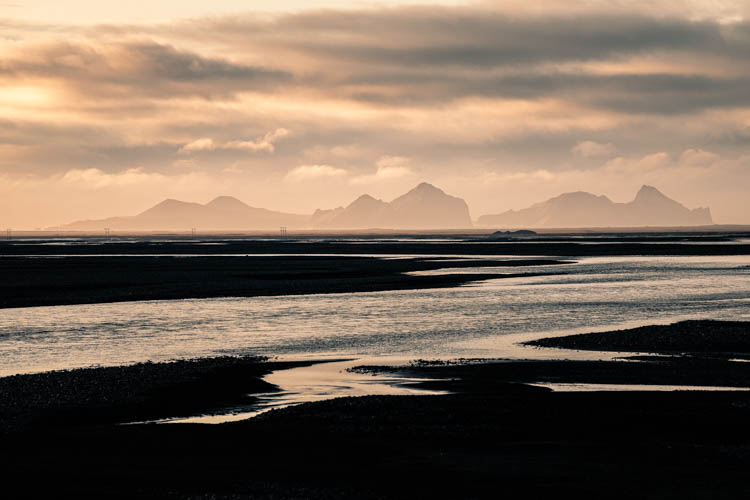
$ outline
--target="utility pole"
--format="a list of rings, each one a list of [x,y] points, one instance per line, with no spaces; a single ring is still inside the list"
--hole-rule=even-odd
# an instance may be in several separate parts
[[[282,226],[280,229],[280,236],[282,237],[286,237],[288,233],[287,231],[287,227],[286,226]]]
[[[109,239],[110,237],[110,228],[104,228],[104,232],[106,239]]]
[[[191,228],[191,235],[194,239],[196,235],[196,228]]]
[[[7,240],[11,240],[11,230],[9,227],[6,231],[6,236]]]

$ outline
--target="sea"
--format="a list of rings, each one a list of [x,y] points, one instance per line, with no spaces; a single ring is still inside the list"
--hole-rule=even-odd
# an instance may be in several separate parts
[[[566,265],[536,267],[532,270],[555,273],[543,276],[494,279],[451,288],[244,298],[219,298],[0,309],[0,376],[73,368],[228,355],[262,355],[277,359],[303,359],[396,360],[476,358],[529,358],[551,356],[550,351],[520,346],[521,341],[552,335],[613,330],[649,324],[663,324],[689,319],[750,320],[750,256],[652,257],[647,256],[574,258]],[[479,267],[459,270],[463,272],[498,272],[497,268]],[[502,273],[528,272],[530,268],[501,268]],[[581,354],[556,350],[555,357],[574,357]],[[459,272],[448,268],[429,273]]]

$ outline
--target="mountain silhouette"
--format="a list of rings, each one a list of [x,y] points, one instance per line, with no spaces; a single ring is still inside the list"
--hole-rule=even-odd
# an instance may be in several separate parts
[[[652,186],[643,185],[632,202],[626,203],[615,203],[605,196],[598,196],[585,192],[565,193],[522,210],[510,210],[501,214],[481,216],[477,221],[479,225],[488,226],[529,227],[627,227],[654,226],[696,226],[713,224],[709,208],[688,209],[678,202],[669,198]]]
[[[192,227],[207,230],[220,230],[277,229],[281,226],[300,228],[366,229],[371,228],[406,229],[468,228],[472,225],[467,205],[464,200],[448,195],[441,190],[427,183],[423,183],[389,203],[367,195],[362,195],[346,207],[327,210],[317,210],[311,215],[290,214],[252,207],[233,197],[220,196],[205,204],[167,199],[135,216],[112,217],[106,219],[77,221],[62,227],[67,230],[90,231],[99,231],[103,229],[144,231],[163,230],[185,231]]]
[[[234,229],[277,229],[281,226],[303,226],[307,224],[308,216],[276,212],[261,208],[252,207],[231,196],[220,196],[205,205],[171,199],[165,200],[136,216],[112,217],[107,219],[78,221],[62,227],[71,230],[100,230],[105,227],[117,230],[185,230],[192,228],[223,230]]]
[[[467,228],[472,226],[468,206],[463,199],[451,196],[431,184],[421,183],[410,191],[388,203],[368,195],[362,195],[348,206],[330,210],[317,210],[310,219],[313,227],[324,227],[344,229],[373,228],[414,229]]]

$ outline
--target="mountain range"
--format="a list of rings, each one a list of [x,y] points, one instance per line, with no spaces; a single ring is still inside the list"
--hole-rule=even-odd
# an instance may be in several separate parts
[[[311,215],[293,214],[252,207],[233,197],[221,196],[205,204],[168,199],[137,215],[79,221],[66,225],[62,229],[84,231],[99,231],[103,229],[144,231],[163,230],[185,231],[191,228],[207,230],[275,230],[283,226],[298,229],[460,229],[473,227],[465,200],[449,195],[429,183],[421,183],[413,189],[389,202],[364,194],[345,207],[317,210]],[[566,193],[521,210],[510,210],[500,214],[480,216],[476,223],[481,226],[542,228],[672,226],[696,226],[713,224],[709,208],[689,209],[664,195],[654,187],[644,185],[630,203],[614,203],[607,197],[584,192]]]
[[[87,220],[74,222],[62,227],[66,229],[86,231],[91,230],[100,230],[105,227],[115,230],[134,230],[138,231],[159,230],[179,230],[184,231],[190,228],[199,228],[223,230],[248,228],[259,229],[277,229],[281,226],[305,226],[309,217],[272,211],[249,206],[234,197],[220,196],[206,204],[187,202],[171,199],[167,199],[147,210],[135,216],[123,216],[97,220]]]
[[[538,228],[549,227],[562,228],[585,227],[629,227],[652,226],[696,226],[713,224],[709,208],[699,208],[691,210],[664,195],[657,189],[651,186],[643,185],[632,202],[624,203],[615,203],[603,195],[599,196],[585,192],[576,192],[566,193],[521,210],[510,210],[500,214],[480,216],[477,221],[478,225],[496,227],[529,227]]]
[[[410,191],[390,202],[385,202],[368,195],[363,195],[347,206],[329,210],[316,210],[311,219],[311,225],[315,227],[348,228],[416,228],[420,229],[453,228],[466,228],[472,226],[468,206],[463,199],[448,195],[441,190],[428,183],[421,183]]]
[[[373,228],[412,229],[466,228],[473,226],[465,200],[448,195],[441,190],[427,183],[422,183],[403,195],[389,202],[376,199],[369,195],[363,195],[347,206],[328,210],[317,210],[311,216],[278,212],[252,207],[233,197],[221,196],[206,204],[193,203],[168,199],[135,216],[112,217],[107,219],[78,221],[62,227],[67,230],[99,231],[103,228],[143,231],[152,230],[177,230],[184,231],[190,228],[197,228],[214,230],[277,229],[282,226],[301,228],[369,229]]]

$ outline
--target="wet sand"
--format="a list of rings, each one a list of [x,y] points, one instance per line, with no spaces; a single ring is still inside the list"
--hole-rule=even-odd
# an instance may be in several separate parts
[[[453,392],[437,396],[369,396],[335,399],[270,411],[250,420],[221,424],[118,425],[129,422],[181,416],[252,403],[259,394],[279,390],[262,378],[271,371],[298,365],[251,358],[223,358],[88,369],[0,378],[0,464],[2,497],[155,498],[495,498],[506,495],[541,496],[580,495],[617,498],[742,498],[750,494],[747,472],[750,468],[750,393],[723,391],[556,392],[533,384],[623,384],[746,387],[750,384],[750,363],[733,360],[747,355],[743,326],[693,324],[641,331],[649,350],[634,336],[610,334],[575,340],[574,348],[609,349],[625,352],[690,352],[688,357],[657,356],[605,361],[487,361],[469,364],[419,363],[404,367],[369,367],[361,371],[389,372],[427,380],[412,386]],[[218,245],[187,243],[121,243],[56,245],[16,242],[0,245],[0,307],[208,297],[365,291],[447,286],[510,275],[503,266],[527,266],[529,274],[542,272],[534,268],[574,256],[647,255],[749,255],[750,245],[687,236],[682,240],[628,242],[572,240],[523,242],[371,242],[217,241]],[[499,256],[493,259],[446,261],[424,258],[376,259],[390,254]],[[404,273],[460,267],[498,267],[497,272],[417,276]],[[528,262],[507,261],[499,255],[529,255]],[[188,258],[160,257],[152,254],[200,255]],[[544,268],[544,272],[566,272],[563,266]]]
[[[250,421],[210,426],[195,424],[46,428],[5,437],[0,465],[5,474],[3,489],[11,498],[17,490],[31,497],[75,495],[80,498],[495,498],[499,495],[574,495],[620,498],[741,498],[750,493],[746,479],[750,448],[746,427],[750,412],[747,395],[737,393],[649,392],[623,393],[556,393],[520,385],[511,385],[484,391],[441,396],[377,396],[338,399],[270,412]]]
[[[536,268],[568,262],[578,257],[605,256],[700,256],[750,255],[747,233],[650,235],[638,233],[626,235],[540,235],[527,239],[496,242],[477,237],[448,241],[443,239],[375,240],[362,236],[325,240],[221,238],[196,240],[185,238],[166,240],[125,239],[112,241],[95,238],[48,240],[23,239],[0,241],[0,308],[149,300],[360,292],[459,286],[481,280],[565,272],[563,265],[557,270]],[[483,273],[416,275],[406,274],[417,271],[434,271],[447,267],[477,267],[496,268]],[[529,271],[502,271],[507,266],[524,267]]]
[[[475,259],[449,260],[416,258],[386,259],[356,256],[217,256],[177,257],[139,256],[120,256],[38,257],[32,258],[0,257],[0,308],[62,305],[130,301],[225,297],[237,297],[356,292],[451,287],[482,280],[530,276],[563,272],[565,261],[557,259]],[[415,276],[406,273],[449,268],[481,267],[496,268],[496,272]],[[539,266],[559,265],[560,271],[536,270]],[[502,271],[509,267],[529,268],[528,272]]]
[[[154,385],[176,396],[171,400],[155,396],[160,412],[178,409],[180,399],[227,386],[222,403],[255,390],[267,391],[260,377],[273,367],[262,360],[222,358],[173,364],[145,364],[132,368],[102,368],[0,379],[5,391],[21,402],[39,392],[41,401],[51,401],[39,388],[70,397],[66,412],[73,406],[78,419],[58,419],[58,425],[49,425],[59,408],[47,408],[44,420],[34,420],[35,406],[24,417],[25,426],[5,432],[0,468],[6,473],[5,491],[35,496],[194,498],[496,498],[500,495],[592,495],[619,498],[741,498],[750,493],[746,479],[750,458],[750,392],[557,392],[527,384],[540,381],[606,381],[631,384],[676,382],[701,385],[750,385],[750,363],[695,357],[684,359],[659,356],[649,361],[439,363],[423,362],[400,368],[373,368],[369,370],[407,370],[409,375],[445,379],[424,385],[449,389],[455,393],[441,396],[371,396],[337,399],[271,411],[251,420],[217,425],[113,425],[112,415],[97,409],[108,404],[101,396],[138,383],[148,394],[151,381],[165,379],[176,383]],[[114,406],[123,416],[137,414],[123,409],[141,407],[142,395],[132,398],[125,396]],[[722,344],[721,327],[713,328],[713,346]],[[83,380],[95,381],[95,397],[82,387]],[[654,338],[665,338],[686,326],[679,324]],[[185,386],[181,372],[191,373]],[[24,481],[30,475],[44,480]],[[40,377],[34,385],[28,377]],[[7,389],[16,383],[16,393]]]
[[[126,240],[122,241],[97,238],[64,241],[64,245],[54,240],[0,240],[0,256],[105,255],[214,255],[218,254],[245,255],[431,255],[491,256],[495,255],[576,257],[581,256],[655,256],[750,255],[750,246],[747,242],[750,233],[732,233],[720,236],[713,233],[672,235],[649,235],[634,233],[618,237],[590,235],[546,236],[490,242],[487,238],[464,238],[453,241],[443,241],[439,235],[431,235],[432,241],[411,238],[403,241],[397,239],[377,241],[365,237],[341,236],[329,239],[319,236],[314,239],[272,239],[222,238],[196,240],[186,239],[163,241]]]
[[[670,325],[654,325],[611,332],[583,334],[560,337],[547,338],[531,341],[525,344],[532,346],[582,350],[628,352],[643,352],[673,354],[691,354],[703,357],[709,355],[727,358],[736,357],[747,357],[750,352],[750,322],[737,322],[705,320],[701,321],[685,321]]]
[[[0,433],[15,433],[31,430],[111,424],[192,414],[233,405],[250,405],[255,401],[255,394],[275,391],[279,389],[261,379],[272,371],[311,365],[311,361],[288,362],[270,361],[262,357],[219,357],[161,363],[142,363],[126,366],[96,367],[0,377]]]

